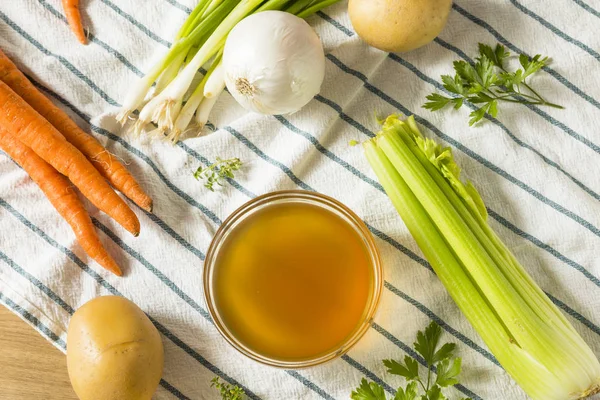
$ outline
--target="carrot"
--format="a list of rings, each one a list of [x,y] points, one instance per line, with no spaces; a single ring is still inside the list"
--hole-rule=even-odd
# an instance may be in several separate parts
[[[79,0],[62,0],[62,3],[67,20],[72,31],[78,39],[81,44],[87,44],[87,39],[83,28],[79,6]]]
[[[6,152],[13,160],[25,170],[44,193],[53,206],[71,227],[79,243],[86,253],[103,267],[117,275],[122,276],[121,269],[102,245],[89,215],[85,209],[71,183],[62,175],[21,142],[7,133],[0,126],[0,148]]]
[[[136,236],[139,234],[140,224],[136,215],[112,189],[106,181],[82,153],[72,145],[45,119],[20,97],[9,88],[4,82],[0,82],[0,126],[4,128],[3,135],[12,135],[30,148],[39,156],[51,165],[59,172],[68,177],[79,190],[99,209],[109,215],[125,228]]]
[[[118,160],[110,153],[92,136],[83,131],[66,113],[56,106],[36,88],[8,57],[0,49],[0,80],[7,84],[10,88],[53,125],[64,137],[87,157],[101,174],[107,179],[114,188],[118,190],[146,211],[151,212],[152,208],[152,200],[142,189],[136,180]]]

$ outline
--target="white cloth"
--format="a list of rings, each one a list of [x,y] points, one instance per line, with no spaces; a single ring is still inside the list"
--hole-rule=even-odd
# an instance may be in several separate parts
[[[434,319],[444,327],[444,340],[456,342],[463,361],[462,386],[449,391],[451,398],[522,400],[525,396],[497,364],[432,272],[425,268],[417,247],[386,196],[379,189],[359,146],[350,147],[349,140],[362,141],[378,129],[374,114],[416,113],[426,133],[451,145],[465,174],[479,188],[490,211],[490,224],[564,311],[596,354],[600,356],[600,263],[597,253],[600,243],[600,134],[600,48],[598,0],[532,0],[457,0],[441,38],[421,49],[396,57],[365,46],[353,32],[344,1],[309,20],[321,37],[328,54],[326,77],[320,96],[295,115],[274,118],[245,113],[227,93],[219,100],[211,119],[218,131],[175,145],[121,134],[113,116],[130,85],[166,48],[195,0],[93,0],[81,2],[85,22],[92,32],[90,45],[80,46],[66,25],[59,0],[4,0],[0,2],[0,47],[36,82],[52,91],[47,93],[111,151],[121,157],[155,201],[154,217],[135,210],[143,224],[141,236],[134,238],[106,216],[89,207],[99,226],[102,242],[127,272],[121,279],[103,270],[81,250],[67,224],[61,219],[35,184],[3,153],[0,158],[0,300],[63,351],[71,312],[95,296],[119,293],[134,301],[160,325],[166,352],[164,381],[155,398],[217,399],[218,395],[208,386],[215,375],[244,386],[252,399],[346,399],[363,377],[387,381],[389,391],[404,382],[387,374],[381,359],[405,357],[417,332]],[[202,291],[203,255],[220,222],[250,198],[276,189],[312,189],[334,197],[356,211],[375,232],[385,267],[386,286],[375,325],[346,357],[319,367],[294,372],[268,368],[242,357],[224,341],[208,319]],[[499,120],[468,128],[468,109],[432,113],[422,108],[426,95],[439,89],[440,74],[451,73],[452,62],[466,55],[475,57],[478,41],[493,45],[499,42],[532,55],[539,53],[552,57],[552,65],[533,79],[546,97],[567,107],[563,110],[502,104]],[[240,157],[244,164],[234,183],[211,193],[192,177],[195,168],[219,157]]]

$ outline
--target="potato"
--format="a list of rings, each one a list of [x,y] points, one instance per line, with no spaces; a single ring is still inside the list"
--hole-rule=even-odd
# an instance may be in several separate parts
[[[420,47],[430,42],[439,35],[446,23],[452,4],[452,0],[349,0],[349,15],[354,28],[360,37],[370,45],[379,49],[390,52],[406,52]]]
[[[75,312],[68,327],[67,346],[67,366],[70,379],[77,396],[82,400],[150,400],[158,385],[162,375],[164,359],[163,347],[159,333],[152,323],[142,310],[129,300],[116,296],[105,296],[91,300]]]

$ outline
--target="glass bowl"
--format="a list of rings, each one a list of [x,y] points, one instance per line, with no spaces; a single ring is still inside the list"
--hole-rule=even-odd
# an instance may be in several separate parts
[[[251,359],[270,366],[288,369],[298,369],[319,365],[337,358],[349,351],[361,338],[370,327],[378,305],[383,285],[383,273],[379,253],[372,236],[365,224],[353,211],[335,199],[318,193],[298,190],[292,190],[269,193],[255,198],[243,205],[231,214],[222,224],[215,235],[209,247],[204,265],[204,293],[209,312],[217,328],[223,337],[237,350]],[[336,348],[315,358],[299,360],[283,360],[259,354],[240,341],[226,325],[220,313],[216,303],[214,284],[218,258],[223,245],[230,234],[248,217],[258,211],[275,204],[290,203],[295,202],[303,203],[319,207],[333,213],[354,229],[362,241],[366,250],[372,270],[372,288],[361,320],[352,333]]]

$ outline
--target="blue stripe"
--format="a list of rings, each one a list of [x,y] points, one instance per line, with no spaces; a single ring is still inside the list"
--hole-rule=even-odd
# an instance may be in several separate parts
[[[368,177],[354,167],[349,164],[327,149],[313,136],[307,132],[300,129],[291,124],[287,119],[282,116],[275,116],[274,118],[291,131],[305,138],[320,152],[349,171],[355,176],[365,182],[378,189],[383,193],[385,193],[384,189],[379,183]]]
[[[165,380],[161,378],[160,383],[160,385],[176,397],[181,400],[190,400],[190,398],[184,395],[176,388]]]
[[[119,15],[125,19],[154,41],[166,47],[171,47],[172,43],[161,38],[135,19],[129,14],[125,12],[111,2],[107,0],[100,0],[109,7]]]
[[[594,9],[587,4],[585,3],[581,0],[573,0],[575,3],[587,11],[591,14],[599,18],[600,18],[600,12]]]
[[[316,95],[315,100],[327,105],[333,109],[338,113],[340,118],[347,123],[355,128],[362,133],[370,137],[374,137],[375,136],[372,132],[356,121],[343,111],[342,107],[334,102],[326,98],[321,95]]]
[[[596,152],[600,153],[600,147],[583,136],[579,134],[561,122],[557,120],[541,109],[533,105],[526,104],[525,106],[548,121],[552,125],[560,129]],[[473,64],[474,62],[469,56],[460,49],[453,45],[439,38],[434,39],[434,41],[441,46],[453,52],[465,60]],[[349,32],[347,28],[340,29],[341,24],[332,22],[332,24],[346,34]],[[501,128],[507,132],[512,137],[512,133],[508,132],[507,128],[502,125]],[[330,17],[325,15],[327,21],[335,21]],[[392,53],[388,57],[392,58],[398,56]],[[490,115],[485,117],[491,119]],[[354,33],[350,32],[350,37]],[[574,183],[579,184],[578,181]]]
[[[514,51],[523,54],[527,54],[510,42],[489,24],[481,19],[471,14],[454,2],[452,7],[462,15],[476,24],[482,27],[495,37],[499,42]],[[600,110],[600,102],[599,102],[572,83],[563,76],[551,68],[547,66],[542,69],[551,75],[562,84],[591,104]]]
[[[143,212],[146,216],[159,226],[164,231],[170,236],[178,242],[178,243],[197,257],[202,261],[206,260],[205,259],[205,255],[202,251],[197,248],[193,246],[180,235],[176,232],[166,223],[154,214],[142,209],[138,207],[139,210]]]
[[[114,295],[123,296],[119,291],[92,269],[79,258],[70,250],[61,245],[28,220],[3,199],[0,197],[0,205],[4,208],[16,218],[24,225],[43,239],[49,244],[64,254],[81,269],[93,278],[98,283]],[[192,348],[172,333],[164,326],[150,316],[148,317],[162,334],[208,369],[228,382],[239,386],[245,390],[248,396],[256,400],[260,398],[247,388],[212,364]]]
[[[359,371],[368,378],[372,381],[375,382],[384,388],[390,394],[394,395],[396,392],[392,387],[375,374],[373,373],[355,360],[350,357],[347,354],[340,357],[345,361]]]
[[[427,364],[424,358],[411,348],[394,337],[389,332],[379,325],[373,322],[374,329],[382,335],[390,340],[421,364],[427,367]],[[454,385],[455,388],[471,398],[473,400],[482,400],[482,398],[461,384]],[[436,368],[432,367],[432,371],[436,372]]]
[[[344,26],[340,23],[329,16],[322,11],[318,11],[317,14],[319,16],[326,21],[334,26],[349,37],[350,37],[354,36],[354,32]]]
[[[0,258],[15,271],[24,277],[40,290],[45,293],[48,297],[54,301],[62,308],[68,313],[72,315],[76,311],[65,302],[53,291],[44,285],[43,283],[16,264],[14,261],[1,251],[0,252]]]
[[[99,39],[94,35],[88,31],[87,36],[89,41],[93,43],[97,44],[114,56],[136,74],[141,78],[144,74],[132,64],[128,59],[111,47],[106,43]],[[44,0],[38,0],[41,5],[52,13],[56,17],[63,21],[67,25],[69,25],[64,15],[51,5]]]
[[[505,227],[544,250],[551,254],[558,259],[581,273],[597,286],[600,287],[600,280],[580,264],[568,258],[550,246],[531,235],[523,231],[498,214],[494,211],[488,208],[488,214]]]
[[[475,343],[470,339],[450,326],[443,320],[426,307],[413,299],[405,293],[388,282],[383,283],[387,289],[418,309],[424,314],[434,321],[444,329],[470,347],[498,366],[502,368],[500,364],[495,357],[491,353]]]
[[[600,237],[600,230],[581,217],[557,203],[551,200],[489,161],[453,138],[445,134],[427,120],[412,112],[401,104],[368,82],[366,76],[359,72],[350,68],[344,64],[332,54],[326,54],[328,59],[338,65],[341,69],[363,81],[365,87],[372,92],[407,115],[413,114],[417,122],[426,127],[438,136],[489,169],[508,180],[542,202],[576,222],[587,229],[591,232]]]
[[[213,323],[212,319],[209,313],[166,276],[139,253],[122,241],[116,234],[94,217],[91,218],[95,226],[103,232],[116,244],[128,254],[136,260],[153,274],[174,293],[206,319],[208,322]]]
[[[335,400],[334,398],[314,383],[301,375],[297,371],[291,370],[286,370],[286,373],[302,383],[311,390],[316,393],[321,397],[328,400]]]
[[[16,313],[20,315],[34,326],[41,332],[50,339],[64,349],[66,349],[66,345],[64,341],[57,335],[51,330],[39,321],[39,319],[17,304],[0,292],[0,301],[4,302],[4,303]]]
[[[384,233],[378,230],[369,224],[365,221],[364,221],[370,231],[376,236],[389,244],[393,247],[399,250],[406,255],[411,259],[416,262],[420,264],[424,267],[433,272],[431,265],[424,259],[420,257],[415,253],[410,250]]]
[[[67,69],[84,82],[95,91],[108,103],[114,106],[119,106],[116,102],[72,64],[62,56],[53,53],[44,47],[37,41],[8,18],[9,17],[0,10],[0,18],[8,25],[32,44],[45,55],[56,59],[67,68]]]
[[[187,14],[191,14],[192,10],[192,9],[180,3],[175,0],[164,0],[166,1],[170,4],[179,9],[187,13]]]
[[[513,134],[506,126],[497,119],[486,114],[487,119],[504,131],[512,140],[520,146],[531,151],[541,158],[546,163],[561,172],[582,189],[597,200],[600,200],[600,195],[599,195],[565,170],[558,164],[530,145],[526,143]],[[449,95],[455,96],[443,87],[445,86],[425,75],[413,65],[395,54],[389,54],[391,59],[409,69],[423,80],[433,85],[439,90],[444,92]],[[468,102],[464,103],[473,110],[479,108]],[[594,150],[600,153],[600,147],[593,145],[595,146]]]
[[[578,47],[589,54],[593,57],[600,62],[600,54],[585,44],[580,41],[573,38],[562,31],[540,16],[524,6],[516,0],[509,0],[513,5],[522,12],[535,20],[558,36],[568,42]]]
[[[596,325],[579,313],[567,305],[563,302],[547,292],[545,292],[546,294],[554,304],[562,309],[569,315],[580,322],[587,327],[592,331],[598,335],[600,335],[600,326]]]

